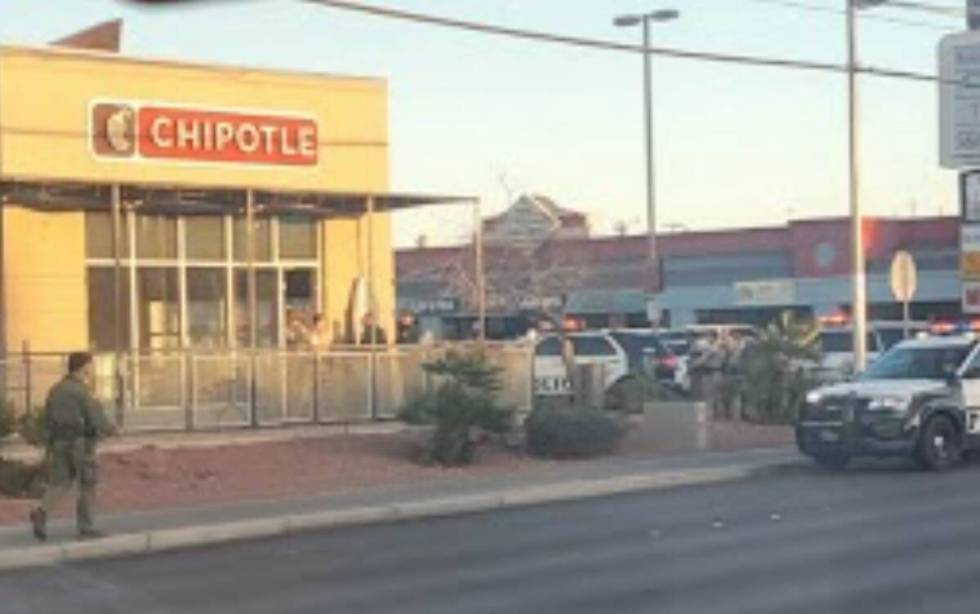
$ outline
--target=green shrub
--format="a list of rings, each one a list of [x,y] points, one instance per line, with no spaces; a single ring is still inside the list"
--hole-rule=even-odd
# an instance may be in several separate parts
[[[18,433],[25,443],[34,446],[43,447],[46,443],[47,439],[46,428],[44,424],[43,411],[41,408],[35,408],[18,416],[16,427]]]
[[[481,430],[493,433],[505,433],[511,426],[513,410],[498,403],[500,369],[490,366],[481,352],[464,353],[449,351],[445,357],[423,366],[426,371],[438,381],[436,388],[405,406],[398,416],[408,424],[435,426],[429,452],[432,460],[445,466],[465,465],[473,461],[475,449],[475,431]]]
[[[16,428],[16,414],[14,404],[8,400],[0,399],[0,439],[4,438],[12,434]]]
[[[604,411],[596,409],[570,409],[536,408],[528,417],[525,423],[528,452],[534,456],[550,458],[586,458],[612,452],[624,434],[624,429],[614,417]]]
[[[784,314],[780,319],[763,331],[758,341],[747,347],[743,353],[739,365],[740,376],[737,381],[739,392],[756,420],[767,423],[789,424],[794,422],[805,400],[806,393],[815,385],[807,366],[820,358],[817,347],[818,333],[812,323],[795,320],[788,314]]]

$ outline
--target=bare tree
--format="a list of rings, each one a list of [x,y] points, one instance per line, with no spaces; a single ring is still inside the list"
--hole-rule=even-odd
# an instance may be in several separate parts
[[[484,257],[488,302],[495,308],[511,312],[520,310],[539,311],[554,319],[560,317],[564,304],[564,298],[570,293],[581,288],[588,277],[589,267],[586,259],[555,241],[547,241],[535,248],[519,249],[501,246],[488,250]]]

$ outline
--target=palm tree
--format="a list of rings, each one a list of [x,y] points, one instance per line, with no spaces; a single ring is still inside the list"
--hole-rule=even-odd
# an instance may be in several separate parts
[[[741,355],[737,370],[739,375],[737,388],[745,403],[759,420],[786,423],[793,421],[813,384],[809,369],[819,357],[818,340],[819,333],[813,323],[796,317],[788,310],[762,331],[758,339],[750,344]]]

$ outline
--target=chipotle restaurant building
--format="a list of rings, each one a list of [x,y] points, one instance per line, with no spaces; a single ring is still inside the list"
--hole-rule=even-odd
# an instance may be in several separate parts
[[[112,54],[64,49],[0,47],[0,354],[62,352],[83,348],[134,355],[182,350],[290,347],[292,324],[321,320],[320,344],[358,343],[367,317],[373,318],[375,339],[393,339],[394,290],[390,211],[445,200],[440,198],[388,193],[387,91],[383,79],[278,72],[130,59]]]

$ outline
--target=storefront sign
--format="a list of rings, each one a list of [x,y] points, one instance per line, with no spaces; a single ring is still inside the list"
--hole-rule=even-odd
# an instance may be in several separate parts
[[[966,314],[980,314],[980,282],[964,281],[962,285],[962,311]]]
[[[795,303],[795,283],[791,280],[765,280],[767,281],[736,282],[734,288],[736,304],[742,306],[783,306]]]
[[[398,300],[399,308],[421,315],[446,314],[450,314],[459,310],[459,304],[457,300],[453,298],[436,298],[432,299],[410,299]]]
[[[963,224],[961,227],[961,274],[964,279],[980,279],[980,224]]]
[[[974,168],[980,165],[980,80],[980,31],[947,34],[940,42],[939,49],[940,83],[939,88],[940,98],[939,102],[940,166],[952,169]]]
[[[318,126],[314,119],[299,115],[201,108],[165,104],[109,101],[99,101],[91,105],[89,112],[91,148],[96,157],[139,160],[162,160],[211,163],[288,166],[312,166],[318,163]]]
[[[539,311],[560,310],[564,304],[563,298],[559,296],[536,296],[512,294],[501,294],[493,293],[487,295],[487,306],[492,309],[499,310],[506,310],[515,309],[533,311]]]

